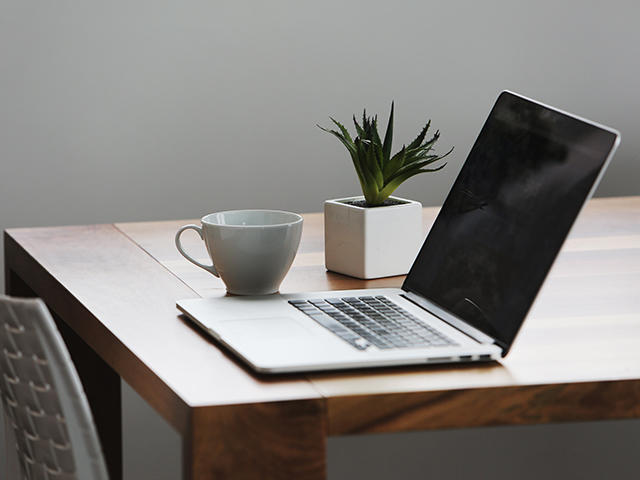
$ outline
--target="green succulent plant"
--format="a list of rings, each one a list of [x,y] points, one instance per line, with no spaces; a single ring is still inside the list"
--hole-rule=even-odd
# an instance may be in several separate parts
[[[436,131],[430,139],[425,140],[431,121],[429,120],[415,139],[408,145],[404,145],[395,155],[391,156],[394,114],[394,103],[392,102],[391,109],[385,135],[382,142],[378,132],[377,115],[369,118],[364,110],[361,126],[353,115],[357,136],[353,140],[348,131],[341,123],[330,117],[333,123],[338,127],[339,131],[328,129],[318,125],[321,129],[336,136],[348,150],[357,174],[367,206],[378,206],[383,205],[390,195],[406,180],[418,174],[428,172],[433,172],[443,169],[446,163],[434,168],[424,168],[446,157],[453,151],[453,146],[448,152],[441,156],[434,153],[433,148],[440,136],[440,132]]]

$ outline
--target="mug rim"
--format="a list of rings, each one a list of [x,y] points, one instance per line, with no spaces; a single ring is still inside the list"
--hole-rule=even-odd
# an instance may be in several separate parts
[[[233,210],[228,210],[210,213],[204,216],[200,220],[202,224],[219,227],[238,228],[261,228],[280,227],[294,225],[303,222],[303,217],[297,213],[283,210],[263,209],[237,209]],[[262,212],[283,213],[294,216],[295,220],[294,221],[275,224],[251,225],[238,225],[214,223],[206,220],[209,216],[230,213],[242,213],[244,212]]]

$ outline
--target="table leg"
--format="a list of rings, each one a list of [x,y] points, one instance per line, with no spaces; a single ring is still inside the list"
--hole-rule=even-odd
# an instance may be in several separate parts
[[[110,480],[122,480],[122,418],[121,383],[119,375],[107,364],[60,318],[55,313],[51,312],[68,349],[81,381],[90,406],[101,444]],[[13,271],[7,270],[5,277],[6,284],[5,288],[8,295],[22,297],[33,297],[37,294]]]
[[[289,480],[326,480],[326,453],[327,431],[325,420],[325,407],[322,399],[299,402],[286,402],[195,408],[191,417],[190,433],[183,438],[183,456],[184,480],[241,479]]]

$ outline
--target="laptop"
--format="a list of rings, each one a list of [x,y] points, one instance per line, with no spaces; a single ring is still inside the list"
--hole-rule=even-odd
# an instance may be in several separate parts
[[[313,292],[269,296],[204,298],[179,300],[176,305],[188,318],[259,373],[278,373],[496,360],[507,354],[580,210],[595,189],[621,138],[617,131],[505,90],[499,95],[401,288],[393,288]]]

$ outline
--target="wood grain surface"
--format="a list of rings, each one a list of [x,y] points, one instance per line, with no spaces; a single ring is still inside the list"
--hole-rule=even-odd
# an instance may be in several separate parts
[[[396,406],[399,416],[404,411],[403,400],[412,393],[459,390],[470,396],[475,389],[571,384],[575,398],[603,381],[640,379],[640,297],[640,216],[640,197],[592,199],[580,215],[509,355],[499,363],[469,366],[420,367],[306,375],[311,383],[328,401],[329,431],[336,434],[351,431],[350,420],[362,414],[375,416],[377,405],[383,401]],[[322,214],[306,214],[301,249],[282,287],[283,292],[390,286],[400,286],[404,277],[386,278],[367,282],[324,271]],[[117,227],[169,270],[203,296],[224,294],[224,287],[221,281],[184,260],[173,248],[170,234],[186,221],[117,224]],[[207,258],[201,239],[196,236],[185,237],[184,242],[189,250],[203,260]],[[423,215],[426,232],[437,215],[438,208],[426,208]],[[405,421],[386,423],[387,429],[405,429]],[[629,388],[631,397],[639,400],[635,384],[627,382],[623,388]],[[593,409],[593,418],[599,418],[603,413]],[[511,396],[518,388],[507,390]],[[426,429],[427,423],[416,424]]]
[[[4,233],[6,279],[18,278],[46,301],[50,308],[183,435],[186,478],[229,478],[234,469],[243,467],[251,452],[257,454],[244,472],[255,471],[258,478],[323,478],[326,435],[506,424],[518,424],[639,417],[640,397],[640,197],[593,199],[584,209],[551,272],[512,349],[503,361],[486,364],[414,367],[274,377],[256,376],[179,316],[174,301],[185,297],[225,295],[222,281],[184,260],[175,249],[173,238],[177,228],[190,220],[88,226],[16,229]],[[401,286],[402,277],[363,281],[324,271],[322,214],[307,214],[299,253],[282,286],[281,292]],[[183,235],[183,244],[196,258],[206,259],[205,247],[195,235]],[[424,209],[425,233],[437,215],[437,208]]]
[[[111,225],[10,230],[5,237],[6,268],[16,272],[38,295],[45,299],[49,307],[72,328],[126,381],[180,432],[187,428],[190,408],[194,406],[279,401],[298,399],[318,398],[319,394],[304,377],[275,380],[255,377],[179,317],[175,304],[177,299],[198,296],[186,284],[172,274]]]
[[[474,427],[502,425],[520,425],[592,420],[638,418],[640,414],[640,381],[636,380],[517,386],[486,388],[462,389],[412,393],[399,396],[384,395],[376,398],[376,408],[372,411],[367,397],[357,396],[329,399],[329,432],[333,435],[358,434],[364,433]]]
[[[327,434],[325,404],[320,400],[297,401],[223,406],[215,409],[198,407],[191,413],[192,432],[183,444],[184,478],[213,479],[278,479],[317,480],[326,478],[326,450]],[[231,458],[239,458],[241,462],[221,461]]]

